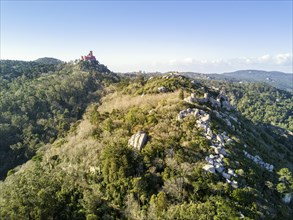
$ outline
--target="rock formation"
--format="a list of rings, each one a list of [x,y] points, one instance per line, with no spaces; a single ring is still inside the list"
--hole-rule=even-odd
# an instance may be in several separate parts
[[[243,151],[245,156],[260,166],[265,169],[269,171],[270,172],[272,172],[274,168],[274,166],[270,164],[263,161],[258,155],[254,156],[253,156],[244,150]]]
[[[147,143],[148,139],[147,134],[144,132],[140,131],[135,134],[130,137],[128,144],[131,146],[132,146],[136,149],[140,151],[144,146]]]

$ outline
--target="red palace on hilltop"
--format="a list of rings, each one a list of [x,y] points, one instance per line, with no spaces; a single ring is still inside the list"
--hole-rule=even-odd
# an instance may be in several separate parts
[[[81,60],[86,61],[96,61],[96,59],[94,55],[93,57],[93,53],[91,50],[90,53],[86,56],[81,56]]]

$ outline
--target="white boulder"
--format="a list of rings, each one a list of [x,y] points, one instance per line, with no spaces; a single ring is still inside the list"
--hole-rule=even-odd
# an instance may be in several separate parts
[[[130,139],[129,140],[128,144],[138,150],[141,150],[147,142],[148,138],[146,133],[141,131],[137,132],[136,134],[132,135]]]
[[[158,91],[162,93],[168,92],[167,91],[167,89],[163,86],[162,86],[158,88]]]
[[[206,165],[202,168],[207,172],[213,173],[213,175],[216,171],[214,166],[212,165],[206,164],[208,165]]]

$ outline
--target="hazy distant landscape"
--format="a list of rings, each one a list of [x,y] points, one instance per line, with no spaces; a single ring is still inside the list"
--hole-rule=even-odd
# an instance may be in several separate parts
[[[293,91],[293,74],[291,73],[286,73],[274,71],[267,72],[269,71],[255,70],[241,70],[237,71],[228,73],[212,74],[204,74],[188,73],[184,73],[182,74],[193,78],[207,78],[211,79],[224,80],[232,82],[237,82],[241,83],[250,82],[261,82],[269,84],[277,88],[291,92]]]
[[[0,219],[80,219],[91,220],[106,219],[153,220],[242,219],[293,219],[293,116],[292,1],[83,1],[1,1],[0,106]]]

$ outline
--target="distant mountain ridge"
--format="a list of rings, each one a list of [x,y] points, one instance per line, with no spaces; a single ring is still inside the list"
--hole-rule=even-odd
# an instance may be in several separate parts
[[[215,74],[206,74],[194,73],[188,72],[182,74],[193,78],[203,78],[220,80],[224,80],[232,82],[264,82],[269,84],[279,89],[285,90],[286,91],[293,92],[293,74],[276,71],[251,70],[237,70],[239,71],[231,72],[227,72],[219,74],[213,73]]]

